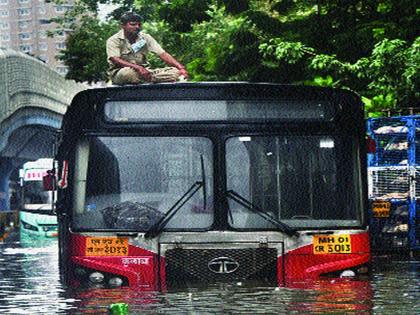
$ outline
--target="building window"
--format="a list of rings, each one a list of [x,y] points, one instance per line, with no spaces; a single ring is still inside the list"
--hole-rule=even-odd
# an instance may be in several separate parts
[[[21,8],[16,11],[18,11],[18,15],[21,16],[25,16],[30,15],[31,11],[31,9],[29,8]]]
[[[6,41],[10,41],[10,34],[0,34],[0,40],[4,42]]]
[[[39,38],[43,39],[47,38],[47,32],[43,30],[41,31],[39,31],[38,36]]]
[[[48,44],[44,42],[43,42],[39,44],[39,50],[43,51],[47,51],[48,49]]]
[[[31,33],[20,33],[19,35],[19,39],[23,40],[27,40],[31,39]]]
[[[30,21],[19,21],[18,24],[19,28],[22,29],[28,28],[30,25],[31,24]]]
[[[32,45],[21,45],[20,47],[20,51],[26,53],[31,53],[32,51]]]
[[[56,49],[60,49],[58,50],[65,49],[66,48],[66,44],[63,42],[59,43],[56,43]]]
[[[0,29],[5,30],[9,29],[10,27],[10,26],[8,22],[0,22]]]
[[[58,13],[63,13],[65,12],[65,8],[62,6],[55,6],[55,12]]]
[[[3,17],[8,17],[9,15],[9,11],[7,10],[0,10],[0,16]]]

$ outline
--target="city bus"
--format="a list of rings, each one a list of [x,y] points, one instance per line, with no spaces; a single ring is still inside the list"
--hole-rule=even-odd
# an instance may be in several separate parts
[[[316,87],[240,82],[185,82],[99,88],[82,91],[76,95],[64,117],[57,154],[58,194],[56,209],[59,219],[59,255],[60,269],[66,283],[75,287],[128,287],[146,291],[165,290],[187,286],[220,283],[256,283],[271,286],[285,286],[292,282],[334,277],[359,278],[369,273],[370,251],[366,214],[367,202],[365,129],[363,106],[358,96],[350,91]]]
[[[19,210],[19,221],[21,240],[34,237],[45,238],[58,237],[58,226],[57,217],[53,210],[53,203],[54,191],[45,191],[43,188],[43,178],[47,173],[47,171],[53,169],[53,159],[49,158],[44,158],[34,161],[26,162],[19,171],[20,191],[21,206]]]

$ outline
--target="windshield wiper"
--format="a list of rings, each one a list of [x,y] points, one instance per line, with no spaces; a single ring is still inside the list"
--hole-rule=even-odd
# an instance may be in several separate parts
[[[183,206],[187,201],[191,199],[194,194],[203,186],[203,181],[197,181],[191,186],[183,196],[178,199],[172,207],[168,210],[164,216],[160,219],[145,233],[144,238],[151,238],[155,237],[160,234],[165,227],[172,218]]]
[[[271,216],[245,198],[240,195],[236,192],[232,190],[226,191],[226,196],[230,198],[247,209],[263,218],[264,219],[278,228],[283,232],[290,236],[299,236],[299,233],[295,229]]]
[[[203,209],[207,209],[206,177],[205,173],[204,160],[202,153],[200,156],[201,172],[201,181],[198,181],[193,184],[182,197],[178,199],[172,207],[167,211],[165,215],[150,228],[145,234],[145,238],[151,238],[155,237],[160,234],[165,227],[172,218],[182,207],[187,201],[191,199],[194,194],[202,187],[203,189]]]

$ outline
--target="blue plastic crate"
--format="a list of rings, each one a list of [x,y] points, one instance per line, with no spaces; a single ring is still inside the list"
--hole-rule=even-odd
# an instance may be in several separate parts
[[[371,206],[369,210],[372,245],[373,249],[397,249],[420,250],[420,230],[419,226],[420,220],[420,114],[412,116],[404,116],[368,119],[367,124],[368,135],[376,142],[376,152],[368,155],[369,196],[371,204],[375,201],[384,200],[390,203],[390,214],[386,217],[375,217]],[[404,207],[404,217],[399,214]]]

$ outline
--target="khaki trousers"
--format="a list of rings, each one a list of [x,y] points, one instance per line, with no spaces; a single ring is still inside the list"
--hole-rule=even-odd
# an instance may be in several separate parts
[[[145,81],[143,77],[137,72],[133,69],[129,67],[125,67],[118,70],[112,79],[112,83],[117,85],[134,84],[144,83]],[[179,70],[174,67],[164,67],[166,68],[147,69],[151,74],[153,83],[168,82],[174,82],[178,80],[179,76]]]

